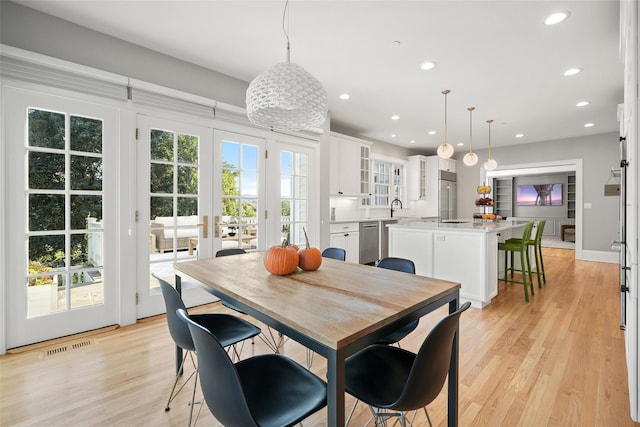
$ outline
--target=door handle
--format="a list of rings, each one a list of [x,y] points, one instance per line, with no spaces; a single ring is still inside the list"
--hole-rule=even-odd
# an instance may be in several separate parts
[[[214,236],[215,238],[219,238],[220,236],[220,216],[216,215],[214,218]]]
[[[202,238],[204,239],[208,238],[208,216],[204,215],[206,216],[203,216],[203,222],[195,225],[202,227],[203,227],[202,234]]]

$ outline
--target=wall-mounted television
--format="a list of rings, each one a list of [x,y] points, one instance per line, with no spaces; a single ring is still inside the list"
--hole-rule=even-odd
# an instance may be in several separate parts
[[[516,200],[516,204],[519,206],[561,206],[563,203],[563,198],[562,183],[556,183],[554,184],[520,185],[517,185]]]

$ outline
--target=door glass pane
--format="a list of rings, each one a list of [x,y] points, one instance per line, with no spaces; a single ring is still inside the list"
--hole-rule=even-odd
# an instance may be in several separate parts
[[[57,190],[64,190],[66,178],[65,171],[65,158],[64,154],[47,153],[30,151],[28,156],[29,168],[29,189]]]
[[[251,144],[243,144],[231,141],[222,141],[222,207],[221,230],[221,245],[223,249],[237,247],[249,250],[257,248],[257,220],[258,204],[257,200],[258,192],[258,161],[259,147]]]
[[[150,134],[150,156],[151,160],[163,161],[173,161],[173,134],[174,133],[155,129],[151,129]]]
[[[307,227],[308,215],[308,170],[307,166],[308,158],[307,154],[283,150],[280,153],[280,178],[281,186],[280,190],[281,198],[281,239],[288,239],[290,243],[294,243],[302,246],[305,242],[303,227]]]
[[[28,146],[33,147],[40,147],[56,149],[65,149],[65,114],[29,108],[28,110],[29,134]]]
[[[64,230],[65,224],[65,196],[62,194],[29,194],[29,231]]]
[[[70,149],[74,151],[80,151],[88,153],[102,154],[102,126],[103,124],[101,120],[83,117],[71,116],[70,119]]]
[[[88,118],[62,113],[56,113],[30,108],[28,112],[28,128],[27,155],[29,178],[26,190],[29,221],[27,236],[29,260],[27,274],[27,316],[32,317],[67,311],[75,308],[104,303],[103,264],[103,175],[103,123],[101,119]]]
[[[82,156],[71,155],[70,158],[70,172],[71,190],[102,190],[102,173],[103,167],[101,158]]]

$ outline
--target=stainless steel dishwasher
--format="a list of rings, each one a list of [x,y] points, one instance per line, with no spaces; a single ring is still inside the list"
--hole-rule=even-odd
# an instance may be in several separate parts
[[[368,222],[360,222],[359,227],[359,264],[375,264],[379,256],[379,221],[372,221]]]

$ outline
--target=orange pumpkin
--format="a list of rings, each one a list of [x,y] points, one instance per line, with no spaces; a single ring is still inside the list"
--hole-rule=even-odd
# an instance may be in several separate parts
[[[308,271],[317,270],[321,266],[322,262],[322,256],[320,250],[314,247],[306,249],[300,249],[298,252],[299,258],[299,262],[298,266],[303,270]]]
[[[302,270],[309,271],[317,270],[321,265],[322,263],[322,254],[318,248],[310,247],[309,241],[307,236],[306,229],[303,227],[306,243],[306,248],[298,250],[299,259],[299,263],[298,265]]]
[[[263,261],[266,269],[271,273],[275,275],[286,275],[292,273],[297,269],[299,261],[298,253],[293,248],[285,246],[285,241],[282,246],[273,246],[267,250],[264,256]]]

